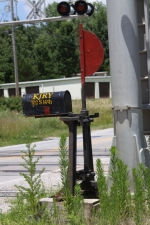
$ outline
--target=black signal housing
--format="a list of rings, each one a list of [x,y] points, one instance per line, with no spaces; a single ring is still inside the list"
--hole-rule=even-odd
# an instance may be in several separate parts
[[[62,2],[61,2],[57,5],[57,9],[58,13],[62,16],[67,16],[75,14],[74,6],[73,8],[71,4],[70,6],[69,3],[64,1]]]
[[[82,0],[78,0],[80,1],[77,1],[73,4],[70,5],[69,3],[64,1],[59,3],[57,6],[57,10],[60,15],[63,16],[69,16],[74,14],[81,15],[86,15],[91,16],[93,14],[94,10],[94,6],[90,3],[88,3]]]

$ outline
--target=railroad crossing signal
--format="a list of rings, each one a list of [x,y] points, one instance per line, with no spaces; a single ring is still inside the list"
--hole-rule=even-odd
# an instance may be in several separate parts
[[[26,0],[26,4],[31,8],[33,9],[31,11],[26,18],[28,19],[32,19],[32,18],[36,19],[38,17],[36,16],[42,17],[43,15],[43,17],[47,16],[45,14],[45,0],[39,0],[36,4],[36,1],[35,0],[31,1],[32,0]],[[44,11],[42,11],[41,7],[43,3],[44,5]]]
[[[62,16],[68,16],[76,14],[80,15],[84,15],[85,14],[89,16],[91,16],[93,14],[94,10],[94,6],[92,4],[88,3],[87,3],[84,1],[80,0],[76,2],[75,3],[70,5],[69,3],[64,1],[59,3],[57,7],[57,9],[58,13]]]

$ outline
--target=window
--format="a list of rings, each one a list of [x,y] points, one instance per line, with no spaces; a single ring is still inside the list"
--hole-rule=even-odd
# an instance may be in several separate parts
[[[34,86],[32,87],[26,87],[26,93],[29,94],[35,93],[39,93],[39,86]]]
[[[8,91],[9,97],[12,96],[16,96],[16,92],[15,88],[9,88]],[[21,96],[21,88],[19,88],[19,96]]]
[[[103,82],[99,83],[100,97],[109,97],[109,83],[107,82]]]
[[[85,96],[88,98],[95,98],[95,86],[93,82],[85,82]]]

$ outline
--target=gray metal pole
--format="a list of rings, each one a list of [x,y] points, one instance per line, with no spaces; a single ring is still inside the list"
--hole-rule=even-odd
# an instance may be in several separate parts
[[[19,96],[19,91],[18,76],[18,70],[17,55],[16,50],[15,35],[15,28],[13,24],[12,26],[12,39],[13,51],[14,63],[15,77],[16,93],[16,97]],[[13,0],[10,0],[11,10],[11,20],[14,21],[14,11]]]
[[[138,48],[138,34],[137,25],[136,4],[136,0],[111,0],[107,0],[107,10],[108,24],[109,40],[110,62],[111,79],[112,91],[112,99],[114,119],[114,131],[115,133],[113,145],[116,145],[120,158],[127,164],[130,172],[131,184],[131,190],[132,188],[133,181],[132,174],[132,168],[137,167],[139,163],[144,163],[144,152],[146,147],[146,143],[145,138],[143,133],[142,110],[140,82],[140,68]]]
[[[84,18],[89,17],[86,15],[70,15],[72,16],[67,17],[69,16],[62,16],[54,17],[42,18],[42,17],[38,19],[32,19],[16,21],[6,22],[0,22],[0,26],[9,26],[16,25],[16,26],[20,24],[31,24],[38,23],[49,22],[60,21],[73,19]]]
[[[45,16],[46,18],[46,5],[45,0],[44,1],[44,11],[43,9]]]
[[[18,1],[16,0],[15,1],[15,7],[16,15],[16,19],[18,19],[18,15],[17,6]]]

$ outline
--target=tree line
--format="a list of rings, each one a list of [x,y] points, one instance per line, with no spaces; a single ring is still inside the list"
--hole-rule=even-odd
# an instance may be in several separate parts
[[[101,41],[103,45],[105,50],[105,54],[104,61],[99,71],[109,71],[109,60],[108,37],[107,23],[106,6],[99,2],[94,2],[95,12],[91,17],[74,20],[69,20],[53,22],[49,22],[40,24],[28,25],[20,25],[15,27],[16,39],[17,56],[18,62],[18,67],[19,81],[31,81],[45,79],[53,79],[63,77],[61,76],[70,77],[74,76],[80,72],[79,49],[79,45],[78,34],[79,24],[82,23],[84,29],[88,30],[96,34]],[[9,83],[14,82],[15,78],[14,74],[14,70],[13,51],[11,35],[11,27],[6,26],[4,27],[0,27],[0,83]],[[57,4],[59,3],[54,2],[53,4],[49,4],[46,9],[47,17],[59,16],[57,12]]]

